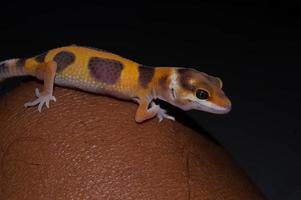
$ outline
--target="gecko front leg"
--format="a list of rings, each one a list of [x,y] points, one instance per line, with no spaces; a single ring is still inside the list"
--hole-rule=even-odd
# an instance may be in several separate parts
[[[44,85],[42,93],[41,91],[40,93],[38,88],[36,88],[35,93],[37,99],[33,101],[25,103],[24,105],[25,107],[29,107],[38,105],[38,109],[40,113],[44,105],[44,103],[48,109],[49,107],[49,103],[52,99],[52,101],[56,101],[56,99],[53,95],[53,88],[56,70],[57,66],[56,62],[52,61],[49,62],[45,63],[39,65],[35,71],[33,75],[39,79],[44,81]]]
[[[160,122],[165,118],[172,120],[176,120],[171,116],[167,114],[167,111],[163,109],[158,105],[153,102],[151,102],[150,108],[148,108],[149,104],[149,102],[147,101],[141,101],[143,102],[139,102],[139,106],[137,110],[135,118],[136,122],[140,123],[144,121],[152,118],[156,116],[159,118],[159,122]]]

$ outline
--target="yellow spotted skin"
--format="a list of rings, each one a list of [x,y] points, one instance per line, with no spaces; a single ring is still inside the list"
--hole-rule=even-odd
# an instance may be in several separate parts
[[[53,60],[55,56],[59,53],[64,51],[72,53],[75,55],[75,61],[69,65],[61,72],[57,72],[55,84],[71,87],[75,87],[93,92],[100,93],[113,93],[113,94],[123,98],[130,98],[141,94],[148,93],[147,89],[140,87],[138,83],[138,78],[139,74],[138,70],[139,64],[135,62],[112,53],[100,50],[72,45],[70,46],[58,48],[48,51],[43,62],[47,62]],[[123,66],[120,77],[119,77],[117,82],[113,84],[109,84],[103,83],[94,79],[91,75],[91,73],[88,67],[89,61],[91,57],[97,57],[107,59],[115,60],[120,62]],[[27,73],[34,73],[39,63],[36,61],[35,56],[26,60],[25,69]],[[65,82],[61,80],[66,80]]]

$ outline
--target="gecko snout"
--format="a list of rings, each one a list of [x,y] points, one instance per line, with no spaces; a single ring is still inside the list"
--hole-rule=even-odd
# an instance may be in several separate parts
[[[232,104],[230,100],[228,99],[224,101],[222,107],[224,108],[224,112],[221,114],[224,114],[229,113],[232,109]]]
[[[225,113],[227,113],[231,111],[232,109],[232,103],[230,101],[226,104],[225,109]]]

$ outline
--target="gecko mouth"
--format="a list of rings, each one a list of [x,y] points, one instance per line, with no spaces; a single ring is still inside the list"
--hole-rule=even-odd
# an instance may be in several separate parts
[[[225,114],[231,111],[231,105],[230,105],[227,107],[222,107],[209,102],[204,103],[203,105],[199,106],[200,110],[211,113],[218,114]]]

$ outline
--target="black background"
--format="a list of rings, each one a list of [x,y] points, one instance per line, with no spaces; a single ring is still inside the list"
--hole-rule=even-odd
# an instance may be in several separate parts
[[[189,112],[231,155],[270,200],[286,200],[301,199],[300,149],[301,135],[300,122],[301,87],[299,70],[300,66],[301,28],[300,6],[298,2],[277,2],[248,0],[242,1],[209,1],[172,2],[160,3],[143,1],[137,2],[120,2],[116,1],[92,3],[79,3],[73,2],[65,5],[61,2],[49,1],[42,1],[32,4],[10,1],[1,3],[0,22],[0,60],[16,57],[26,57],[35,55],[56,47],[73,44],[96,47],[110,51],[147,65],[159,65],[193,67],[222,78],[225,91],[232,100],[233,109],[230,114],[221,116],[193,111]],[[1,86],[0,91],[2,95],[8,90]]]

